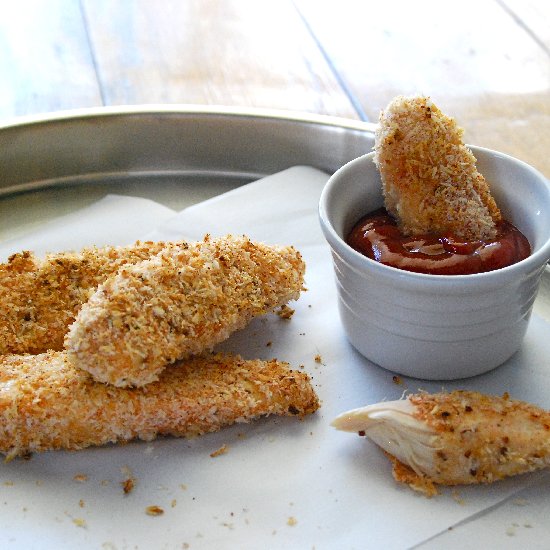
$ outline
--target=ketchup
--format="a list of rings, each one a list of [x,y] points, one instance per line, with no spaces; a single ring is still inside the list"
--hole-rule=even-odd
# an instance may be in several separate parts
[[[528,240],[517,228],[507,221],[497,223],[497,236],[491,240],[465,242],[451,234],[440,236],[432,234],[409,236],[402,235],[395,221],[383,207],[364,217],[354,226],[347,239],[347,243],[353,248],[367,257],[383,264],[404,270],[420,273],[443,275],[463,275],[479,273],[495,270],[517,263],[530,255],[531,249]]]

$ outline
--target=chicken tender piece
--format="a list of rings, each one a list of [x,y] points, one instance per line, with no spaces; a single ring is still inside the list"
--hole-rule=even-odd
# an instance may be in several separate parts
[[[142,261],[166,247],[166,243],[138,242],[131,246],[121,247],[87,248],[78,253],[66,252],[48,255],[42,261],[27,251],[12,255],[6,263],[0,265],[0,354],[11,353],[40,353],[49,349],[61,350],[69,325],[73,322],[80,307],[96,289],[99,284],[103,282],[123,265]]]
[[[496,234],[496,223],[501,220],[501,214],[490,192],[488,184],[476,168],[476,159],[462,141],[463,130],[457,126],[454,120],[446,116],[426,97],[407,98],[400,96],[393,100],[381,114],[375,138],[375,162],[381,175],[386,209],[396,220],[403,234],[414,235],[433,233],[441,235],[451,233],[465,240],[472,241],[494,238]]]
[[[276,361],[244,360],[236,356],[213,355],[195,358],[165,371],[158,381],[140,389],[122,389],[94,382],[88,374],[73,367],[67,360],[65,352],[51,352],[35,355],[12,355],[0,357],[0,451],[9,458],[34,452],[64,449],[74,450],[137,439],[149,441],[160,435],[189,437],[215,431],[237,422],[246,422],[265,415],[297,416],[302,417],[317,410],[319,402],[306,373],[291,370],[287,363]]]
[[[134,265],[125,266],[113,277],[107,280],[81,309],[67,336],[65,343],[69,359],[76,367],[91,373],[95,380],[121,387],[145,385],[157,379],[159,374],[169,363],[208,350],[225,339],[234,331],[243,327],[255,316],[261,315],[298,297],[302,288],[305,267],[299,252],[292,247],[271,246],[252,242],[246,237],[228,237],[203,241],[163,251],[153,258]]]
[[[379,403],[344,413],[333,421],[333,426],[339,429],[365,435],[384,449],[392,461],[394,478],[429,496],[437,494],[436,484],[449,485],[489,483],[506,477],[538,470],[550,466],[550,413],[531,404],[510,399],[506,394],[502,397],[486,395],[470,391],[434,394],[420,393],[401,400]]]

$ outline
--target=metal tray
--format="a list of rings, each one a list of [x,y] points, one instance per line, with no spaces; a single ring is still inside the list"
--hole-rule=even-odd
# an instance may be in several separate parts
[[[236,186],[295,165],[305,164],[330,172],[372,148],[374,124],[330,117],[261,110],[244,110],[186,106],[149,106],[145,107],[104,108],[66,112],[52,116],[34,117],[0,127],[0,239],[12,236],[29,223],[37,223],[84,205],[109,192],[144,196],[178,209]]]

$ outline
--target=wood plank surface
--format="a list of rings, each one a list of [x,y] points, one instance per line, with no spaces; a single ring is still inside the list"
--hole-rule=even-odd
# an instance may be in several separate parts
[[[177,0],[118,2],[107,0],[85,0],[83,4],[106,105],[154,103],[183,103],[229,105],[293,110],[357,118],[356,113],[290,0],[269,1],[245,0],[189,0],[182,2]]]
[[[0,120],[16,116],[84,107],[100,106],[102,102],[84,23],[78,2],[70,0],[19,0],[15,2],[2,1],[0,23]]]
[[[467,142],[504,151],[525,160],[550,176],[550,3],[546,0],[467,0],[443,5],[435,0],[387,0],[383,2],[356,0],[63,0],[24,0],[3,3],[0,24],[0,121],[15,116],[102,105],[182,103],[254,107],[309,112],[376,121],[379,111],[397,94],[425,93],[465,128]]]
[[[525,28],[534,20],[522,24],[497,2],[490,0],[470,0],[444,4],[435,0],[368,2],[357,0],[342,0],[338,3],[297,0],[297,5],[338,72],[371,120],[376,120],[379,112],[396,94],[427,94],[448,114],[453,115],[466,130],[466,140],[470,143],[504,151],[530,163],[550,177],[550,56]],[[527,3],[547,14],[547,4],[536,0]],[[539,40],[548,41],[550,29],[542,27],[532,32],[544,33]]]

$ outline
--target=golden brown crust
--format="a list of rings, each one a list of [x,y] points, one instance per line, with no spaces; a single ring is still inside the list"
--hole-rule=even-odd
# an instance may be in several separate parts
[[[145,385],[157,379],[160,372],[171,362],[208,350],[225,339],[234,331],[243,327],[255,316],[261,315],[298,297],[303,285],[305,266],[299,252],[292,247],[273,246],[252,242],[246,237],[228,236],[172,248],[138,264],[126,266],[105,282],[81,309],[65,340],[69,359],[75,366],[91,373],[96,380],[121,387]]]
[[[161,374],[159,381],[140,389],[124,389],[93,382],[88,374],[71,367],[64,352],[52,352],[43,354],[0,357],[0,451],[10,457],[31,452],[64,449],[76,450],[95,445],[127,441],[134,439],[150,440],[159,435],[188,437],[214,431],[236,422],[245,422],[264,415],[306,415],[314,412],[320,405],[306,373],[291,370],[287,363],[276,361],[244,360],[239,357],[218,355],[204,356],[175,365]]]
[[[415,406],[415,418],[424,422],[434,430],[438,437],[437,449],[434,453],[434,467],[426,476],[433,482],[448,485],[491,482],[509,476],[533,471],[550,465],[550,413],[531,404],[503,397],[486,395],[469,391],[455,391],[450,393],[412,395],[409,399]]]
[[[428,497],[436,496],[438,492],[436,485],[428,478],[417,473],[411,468],[401,462],[395,457],[389,453],[385,452],[386,455],[392,463],[392,474],[395,480],[399,482],[407,485],[414,490],[423,494]]]
[[[81,306],[98,286],[125,264],[139,262],[158,252],[167,245],[163,243],[139,242],[126,247],[86,248],[77,253],[65,252],[47,255],[43,260],[37,258],[30,252],[26,251],[12,255],[6,263],[0,265],[0,353],[40,353],[50,349],[58,350],[63,348],[64,336]]]
[[[501,219],[501,214],[482,175],[476,169],[474,156],[462,141],[463,130],[457,126],[454,119],[445,116],[428,97],[416,97],[408,98],[400,96],[393,100],[381,114],[375,140],[375,161],[381,174],[387,210],[396,218],[403,233],[409,235],[429,233],[444,234],[449,232],[468,240],[485,239],[495,237],[495,223]]]

